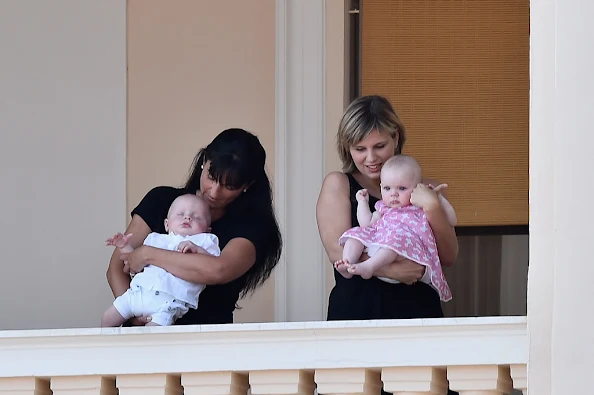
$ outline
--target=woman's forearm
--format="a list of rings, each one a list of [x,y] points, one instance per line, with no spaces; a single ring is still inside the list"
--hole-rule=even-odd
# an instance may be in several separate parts
[[[458,253],[458,240],[454,229],[450,224],[448,219],[441,205],[439,205],[432,209],[426,211],[427,218],[435,237],[439,257],[442,265],[445,266],[452,266],[456,261]]]
[[[208,254],[180,253],[152,247],[142,246],[143,261],[148,264],[160,267],[175,276],[190,282],[208,285],[220,284],[225,281],[223,267],[220,257],[215,257]]]
[[[113,255],[106,273],[107,280],[110,287],[114,296],[117,297],[121,295],[126,292],[130,285],[130,275],[123,271],[124,265],[122,261],[118,259],[118,254],[117,249]]]
[[[411,284],[422,278],[425,270],[424,266],[411,261],[407,259],[401,260],[380,268],[374,272],[374,276],[379,277],[386,277],[407,284]]]

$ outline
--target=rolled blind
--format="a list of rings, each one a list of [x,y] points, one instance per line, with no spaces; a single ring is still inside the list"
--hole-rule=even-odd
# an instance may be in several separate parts
[[[382,94],[391,100],[407,129],[407,141],[403,152],[415,156],[423,166],[424,175],[449,184],[448,197],[456,209],[460,226],[519,225],[528,224],[529,145],[529,0],[361,0],[361,94]]]

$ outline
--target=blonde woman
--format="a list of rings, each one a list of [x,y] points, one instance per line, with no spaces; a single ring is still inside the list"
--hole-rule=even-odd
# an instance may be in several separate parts
[[[320,236],[330,262],[341,261],[343,250],[338,240],[345,231],[358,225],[356,192],[365,188],[369,195],[369,204],[371,211],[381,197],[380,184],[380,174],[383,164],[396,154],[400,154],[405,142],[405,128],[389,101],[381,96],[367,96],[354,100],[346,110],[338,128],[337,147],[344,171],[328,173],[323,183],[317,205],[317,219]],[[406,319],[411,318],[434,318],[443,316],[439,295],[429,284],[425,267],[409,260],[403,259],[376,270],[370,279],[354,276],[346,278],[335,270],[335,285],[329,297],[328,320]],[[458,241],[453,227],[449,222],[438,195],[430,186],[430,180],[424,180],[413,189],[410,200],[413,205],[423,208],[434,234],[440,262],[444,267],[453,265],[458,255]],[[387,278],[393,281],[381,281]]]

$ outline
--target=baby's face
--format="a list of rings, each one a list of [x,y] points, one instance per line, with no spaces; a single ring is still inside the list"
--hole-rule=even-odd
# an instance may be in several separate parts
[[[179,235],[186,236],[193,235],[210,231],[209,214],[209,207],[203,200],[192,196],[182,196],[175,200],[169,211],[168,217],[165,221],[165,227],[168,232],[172,232]]]
[[[413,190],[419,181],[415,179],[415,174],[405,167],[398,168],[394,167],[387,170],[381,174],[381,189],[382,199],[385,205],[391,208],[404,207],[410,205],[410,198]]]

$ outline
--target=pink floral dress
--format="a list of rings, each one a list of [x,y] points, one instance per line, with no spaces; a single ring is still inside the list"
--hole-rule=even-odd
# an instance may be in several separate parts
[[[380,248],[389,248],[402,256],[427,267],[430,272],[431,285],[436,289],[442,301],[449,301],[452,297],[451,292],[444,275],[438,255],[434,235],[423,210],[413,205],[399,208],[389,208],[380,200],[375,205],[375,209],[381,213],[381,218],[369,227],[355,227],[348,230],[340,237],[339,241],[342,246],[348,238],[353,238],[363,243],[370,256]]]

